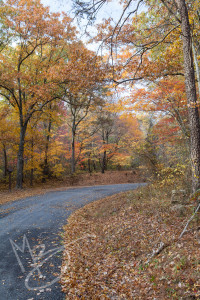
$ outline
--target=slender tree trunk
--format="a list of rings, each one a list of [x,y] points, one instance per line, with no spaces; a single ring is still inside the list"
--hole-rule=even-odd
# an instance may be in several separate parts
[[[106,167],[106,161],[107,159],[106,150],[104,150],[102,159],[101,168],[101,172],[104,173],[105,173]],[[104,147],[106,143],[106,139],[104,129],[102,132],[103,145]]]
[[[94,160],[92,162],[94,171],[96,171],[96,164]]]
[[[90,155],[89,153],[88,164],[88,171],[91,175],[92,170],[91,167],[91,162]]]
[[[4,174],[3,175],[5,179],[7,175],[8,165],[7,154],[5,145],[3,143],[3,154],[4,160],[3,158],[4,168]]]
[[[192,43],[190,26],[189,22],[187,6],[186,5],[185,0],[177,0],[177,5],[178,3],[179,10],[181,17],[181,24],[183,47],[184,64],[185,74],[185,78],[186,90],[188,106],[188,110],[190,130],[190,148],[191,156],[192,178],[192,188],[193,192],[199,188],[200,188],[200,126],[198,109],[197,104],[197,100],[195,80],[195,75],[193,59],[192,52]]]
[[[102,159],[101,170],[102,174],[103,172],[104,174],[107,169],[107,155],[106,151],[104,151]]]
[[[73,127],[72,132],[72,150],[71,165],[71,173],[74,174],[75,172],[75,131]]]
[[[107,151],[105,151],[104,156],[104,158],[105,162],[104,160],[105,167],[106,172],[107,170],[108,162]],[[109,134],[107,130],[106,135],[106,143],[108,146],[109,142]]]
[[[35,169],[31,168],[30,179],[30,185],[32,188],[33,184],[34,174],[34,170]]]
[[[49,149],[50,137],[52,122],[51,116],[50,115],[47,126],[45,122],[44,123],[44,128],[47,129],[46,139],[45,146],[45,154],[43,168],[43,176],[42,181],[43,183],[46,182],[47,177],[50,177],[50,170],[48,160]],[[51,105],[50,108],[51,110]]]
[[[197,56],[196,50],[194,44],[193,40],[192,43],[192,49],[193,53],[194,61],[196,71],[197,85],[198,83],[199,96],[200,98],[200,73],[198,61]]]
[[[18,152],[17,165],[17,181],[16,186],[18,189],[22,189],[23,187],[23,177],[24,159],[24,148],[25,136],[27,125],[21,125],[20,130],[20,139]]]
[[[49,173],[48,157],[49,148],[50,138],[51,128],[52,122],[51,117],[50,117],[48,125],[48,132],[46,138],[45,153],[44,165],[44,169],[45,175],[47,175],[48,177]]]
[[[107,169],[107,154],[105,150],[103,154],[102,167],[102,173],[106,173],[105,172]]]
[[[31,145],[31,165],[30,180],[30,185],[32,188],[33,184],[34,171],[33,162],[33,151],[34,143],[33,138],[32,136]]]

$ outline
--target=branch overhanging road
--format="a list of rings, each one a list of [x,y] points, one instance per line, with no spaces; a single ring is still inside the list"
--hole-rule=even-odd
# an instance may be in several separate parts
[[[135,183],[131,184],[122,184],[98,186],[76,188],[72,188],[65,191],[58,191],[46,193],[45,195],[35,196],[20,200],[0,206],[0,300],[32,300],[49,299],[55,300],[66,299],[61,290],[59,279],[63,248],[61,235],[63,230],[63,225],[67,224],[67,219],[72,212],[90,202],[121,192],[135,189],[144,184],[140,183]]]

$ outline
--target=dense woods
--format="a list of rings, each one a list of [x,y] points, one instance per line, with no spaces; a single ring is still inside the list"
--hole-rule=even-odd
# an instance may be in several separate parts
[[[128,169],[138,172],[150,180],[157,179],[160,185],[170,184],[175,187],[184,185],[189,190],[197,190],[200,185],[200,136],[199,105],[200,75],[199,66],[200,52],[199,37],[200,17],[198,1],[171,0],[149,1],[123,1],[121,15],[118,20],[107,19],[96,25],[98,33],[89,42],[99,43],[103,50],[101,54],[91,50],[79,38],[78,30],[75,26],[71,17],[66,14],[53,13],[39,1],[10,0],[1,2],[0,19],[0,61],[0,174],[1,182],[7,185],[10,171],[18,189],[24,184],[33,186],[35,182],[44,182],[49,179],[62,179],[68,176],[77,176],[81,172],[91,172]],[[75,11],[82,17],[86,16],[91,23],[105,1],[85,2],[74,2]]]

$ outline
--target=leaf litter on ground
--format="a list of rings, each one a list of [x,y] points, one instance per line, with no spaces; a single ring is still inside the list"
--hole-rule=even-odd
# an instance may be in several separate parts
[[[119,194],[91,203],[76,211],[71,215],[65,228],[64,238],[65,246],[61,276],[61,283],[67,299],[200,299],[200,236],[197,222],[195,218],[182,238],[178,239],[193,209],[191,205],[187,206],[183,215],[172,210],[169,197],[165,195],[163,191],[158,192],[155,186],[151,185],[137,190]],[[151,254],[163,243],[164,247],[154,255]],[[95,236],[95,238],[82,238],[86,234]],[[68,260],[68,266],[64,267]]]

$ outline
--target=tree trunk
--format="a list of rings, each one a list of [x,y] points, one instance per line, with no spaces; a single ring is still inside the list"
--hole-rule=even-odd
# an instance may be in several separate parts
[[[43,169],[43,175],[44,175],[42,179],[43,184],[45,181],[46,183],[46,178],[49,177],[50,177],[50,169],[48,161],[49,144],[50,140],[51,127],[52,123],[51,117],[49,118],[48,129],[46,138],[45,151],[45,155]]]
[[[104,173],[106,169],[107,161],[107,154],[105,149],[104,147],[104,152],[103,154],[101,168],[101,172]],[[106,140],[107,136],[104,130],[102,132],[103,145],[105,148]]]
[[[48,125],[48,133],[46,137],[45,153],[45,157],[44,164],[47,169],[48,166],[48,154],[49,146],[50,138],[51,128],[52,122],[50,117]]]
[[[192,49],[193,53],[194,61],[196,71],[197,85],[198,83],[199,96],[200,98],[200,73],[199,66],[198,62],[197,55],[194,43],[192,40]]]
[[[30,185],[32,188],[33,184],[34,174],[34,170],[35,169],[31,168],[30,177]]]
[[[181,24],[183,47],[184,64],[185,74],[185,78],[186,90],[188,106],[188,110],[190,130],[190,144],[192,175],[192,188],[193,192],[199,188],[200,188],[200,126],[198,109],[197,104],[197,100],[195,80],[195,75],[193,59],[192,52],[192,43],[190,26],[189,22],[187,6],[186,5],[185,0],[177,0],[178,5],[181,18]]]
[[[102,173],[105,173],[105,171],[107,168],[107,158],[106,151],[104,151],[102,161]]]
[[[34,141],[32,136],[31,145],[31,165],[30,180],[30,185],[32,188],[33,184],[34,171],[33,160],[33,153]]]
[[[24,159],[24,148],[25,136],[27,125],[24,125],[20,127],[20,139],[18,152],[17,165],[17,179],[16,188],[18,189],[22,189],[23,187],[23,177]]]
[[[88,171],[91,175],[92,170],[91,167],[91,161],[90,156],[89,154],[88,163]]]
[[[72,151],[71,166],[71,173],[74,174],[75,172],[75,130],[72,130]]]
[[[7,175],[8,165],[7,154],[5,145],[3,145],[3,155],[4,159],[3,160],[4,166],[4,170],[3,175],[5,179]]]
[[[96,164],[94,160],[92,162],[94,171],[96,171]]]

